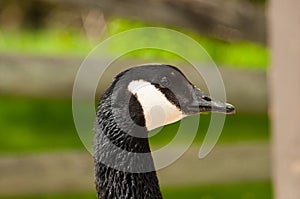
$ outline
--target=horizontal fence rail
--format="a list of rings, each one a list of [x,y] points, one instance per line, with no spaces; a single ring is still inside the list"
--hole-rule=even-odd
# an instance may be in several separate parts
[[[0,94],[11,95],[22,95],[42,97],[71,97],[73,85],[77,72],[83,60],[82,58],[76,58],[68,57],[64,58],[60,57],[19,56],[11,55],[0,55]],[[267,96],[266,73],[261,71],[238,70],[227,67],[220,67],[220,71],[224,81],[228,101],[236,106],[237,111],[256,112],[267,112]],[[108,87],[115,75],[126,68],[140,64],[145,64],[145,60],[122,60],[113,63],[100,80],[98,96],[102,93],[104,89]],[[195,73],[195,69],[185,63],[171,63],[180,68],[188,77],[194,83],[205,91],[206,85]],[[96,62],[101,66],[101,60]]]
[[[95,188],[94,181],[93,160],[91,155],[86,152],[74,151],[68,152],[58,152],[31,154],[0,156],[0,196],[32,195],[36,194],[59,193],[94,192]],[[263,143],[246,143],[222,145],[218,145],[208,156],[201,160],[196,157],[200,149],[196,147],[191,147],[183,156],[174,163],[158,172],[161,186],[173,186],[210,184],[233,183],[257,181],[269,181],[270,175],[269,144]]]

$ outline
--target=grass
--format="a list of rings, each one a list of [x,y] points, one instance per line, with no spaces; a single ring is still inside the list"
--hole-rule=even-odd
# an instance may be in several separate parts
[[[37,99],[25,98],[1,97],[0,102],[1,107],[0,114],[1,125],[0,130],[1,135],[0,146],[0,151],[32,151],[56,149],[71,148],[77,148],[84,149],[76,133],[76,130],[73,124],[71,102],[68,100],[57,100]]]
[[[210,199],[272,199],[272,192],[271,187],[269,182],[257,182],[255,183],[234,184],[203,186],[179,187],[162,188],[162,191],[165,199],[166,198],[172,199],[179,198],[177,199],[186,198]]]
[[[38,99],[34,98],[1,96],[0,99],[0,132],[1,136],[0,143],[0,152],[18,152],[23,151],[27,152],[36,151],[44,151],[66,149],[84,149],[84,148],[78,136],[73,122],[72,113],[71,100],[63,99]],[[227,117],[219,143],[224,143],[240,141],[247,141],[268,140],[269,136],[269,121],[266,114],[257,114],[239,113]],[[151,145],[160,146],[170,142],[174,136],[179,125],[178,121],[177,123],[164,127],[161,132],[150,138]],[[200,119],[200,128],[194,142],[198,144],[202,142],[204,136],[210,120],[210,115],[202,115]]]
[[[179,199],[186,198],[209,199],[272,199],[272,193],[271,186],[269,182],[254,182],[252,183],[235,184],[217,185],[207,185],[179,187],[163,187],[162,192],[165,199]],[[66,199],[64,198],[81,199],[83,198],[88,199],[95,199],[96,197],[94,192],[92,193],[82,193],[64,194],[60,194],[52,195],[54,194],[46,195],[29,196],[11,197],[5,197],[5,199]]]
[[[96,46],[97,42],[91,42],[83,31],[68,29],[48,29],[36,31],[28,30],[24,30],[16,32],[6,31],[4,30],[0,31],[0,53],[10,53],[31,54],[40,55],[63,56],[67,56],[68,55],[84,57]],[[185,33],[200,43],[218,65],[225,65],[232,66],[236,68],[245,68],[259,70],[266,70],[269,63],[269,53],[267,48],[258,44],[245,41],[235,42],[227,42],[206,36],[200,35],[196,33],[184,30],[178,30],[181,32]],[[182,59],[173,54],[160,50],[148,49],[144,49],[125,55],[129,58],[145,59],[145,61],[158,60],[166,61],[176,59]],[[108,23],[106,33],[102,35],[102,39],[123,31],[134,28],[149,26],[149,24],[145,24],[137,21],[131,21],[123,19],[114,19]],[[136,37],[131,40],[127,38],[113,46],[111,54],[129,45],[136,41]],[[163,43],[171,47],[176,47],[177,43],[171,42],[169,40],[169,35],[160,35],[157,38],[159,42]],[[196,61],[200,56],[191,48],[189,52]],[[139,41],[148,37],[143,37],[137,41]]]

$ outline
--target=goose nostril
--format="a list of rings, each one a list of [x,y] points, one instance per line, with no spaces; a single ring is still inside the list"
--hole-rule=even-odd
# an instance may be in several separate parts
[[[210,102],[211,100],[211,98],[207,96],[205,96],[201,99],[205,99],[203,100]]]

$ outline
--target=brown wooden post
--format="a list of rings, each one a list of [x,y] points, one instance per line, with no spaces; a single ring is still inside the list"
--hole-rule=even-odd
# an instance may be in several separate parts
[[[271,68],[269,74],[270,98],[270,110],[272,125],[272,155],[273,179],[275,195],[276,199],[300,199],[300,10],[300,0],[270,0],[269,11],[269,26],[271,54]]]

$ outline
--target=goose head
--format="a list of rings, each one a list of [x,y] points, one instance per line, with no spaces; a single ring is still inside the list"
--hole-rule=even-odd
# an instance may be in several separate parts
[[[172,123],[182,119],[184,117],[205,112],[218,112],[228,114],[235,113],[235,108],[230,104],[214,99],[207,95],[191,83],[180,70],[175,67],[168,65],[146,65],[142,66],[134,67],[117,75],[111,88],[112,92],[112,104],[115,106],[120,106],[121,109],[127,109],[131,118],[134,123],[147,128],[148,131],[164,125]],[[124,118],[122,111],[117,114],[122,116],[120,119]]]

